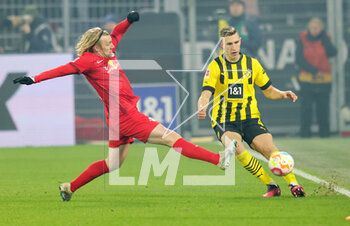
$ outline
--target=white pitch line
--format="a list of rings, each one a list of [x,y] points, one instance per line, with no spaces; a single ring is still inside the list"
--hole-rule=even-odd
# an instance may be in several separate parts
[[[295,169],[294,168],[294,173],[299,176],[303,177],[309,180],[319,184],[323,183],[324,184],[327,186],[329,185],[329,182],[307,173],[301,170]],[[339,193],[344,195],[350,198],[350,191],[341,187],[337,186],[334,186],[334,190]],[[267,160],[261,155],[254,152],[251,152],[252,155],[256,158],[262,161],[267,162]]]

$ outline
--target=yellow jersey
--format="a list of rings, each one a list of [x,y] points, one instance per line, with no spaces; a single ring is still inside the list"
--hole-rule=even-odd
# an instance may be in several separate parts
[[[213,60],[209,65],[205,74],[203,82],[203,90],[208,90],[212,92],[214,97],[212,112],[212,128],[218,123],[233,122],[254,118],[260,118],[260,114],[255,96],[255,91],[254,84],[258,85],[263,90],[268,88],[272,83],[258,60],[245,55],[241,55],[240,59],[234,63],[228,61],[221,55]]]

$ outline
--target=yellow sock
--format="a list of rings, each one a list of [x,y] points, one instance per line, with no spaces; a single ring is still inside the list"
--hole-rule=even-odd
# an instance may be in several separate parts
[[[297,185],[298,183],[293,171],[291,172],[285,176],[283,176],[286,181],[288,184],[288,185],[290,184]]]
[[[255,158],[246,150],[240,154],[236,156],[237,160],[241,163],[244,168],[246,169],[253,175],[260,180],[266,185],[274,181],[273,180],[271,177],[268,176],[268,175],[256,158]]]
[[[291,184],[295,185],[298,184],[298,183],[295,176],[293,171],[288,174],[289,175],[283,176],[283,177],[288,184],[288,185]],[[280,151],[276,151],[271,154],[273,155],[278,152]]]

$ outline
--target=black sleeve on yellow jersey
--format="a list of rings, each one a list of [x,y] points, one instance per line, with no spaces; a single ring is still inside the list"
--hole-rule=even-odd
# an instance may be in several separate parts
[[[271,80],[267,80],[269,81],[263,86],[259,88],[261,88],[261,90],[266,90],[271,84],[272,86],[272,84]]]
[[[207,90],[211,91],[213,94],[215,92],[215,88],[214,88],[210,86],[203,86],[202,91]]]

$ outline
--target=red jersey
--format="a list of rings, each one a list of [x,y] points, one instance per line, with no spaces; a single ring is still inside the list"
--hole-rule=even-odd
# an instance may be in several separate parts
[[[125,74],[121,68],[116,56],[114,54],[112,58],[108,58],[108,59],[90,52],[85,52],[84,54],[73,61],[67,64],[42,73],[34,77],[36,83],[45,80],[70,74],[84,74],[90,84],[94,87],[102,101],[104,102],[107,125],[109,121],[109,113],[116,112],[112,109],[120,109],[116,113],[122,116],[132,109],[136,109],[136,105],[139,99],[140,98],[134,95],[129,81]],[[131,24],[126,19],[116,26],[110,35],[114,46],[113,52],[114,52],[122,36],[127,30]],[[118,105],[109,109],[112,104]]]

